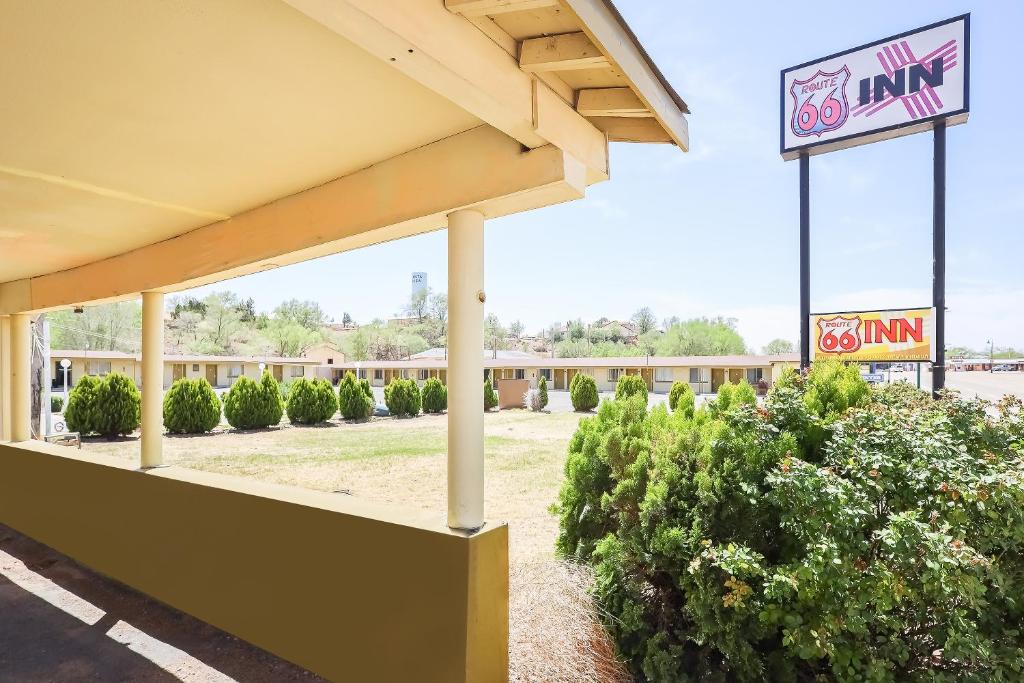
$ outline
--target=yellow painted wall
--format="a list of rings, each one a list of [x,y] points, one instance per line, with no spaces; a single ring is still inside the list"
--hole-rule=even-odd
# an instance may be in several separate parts
[[[330,679],[340,681],[472,683],[508,680],[508,526],[490,524],[471,537],[444,528],[441,515],[361,502],[350,497],[171,467],[142,471],[121,460],[38,443],[15,446],[0,443],[0,521],[102,573]]]

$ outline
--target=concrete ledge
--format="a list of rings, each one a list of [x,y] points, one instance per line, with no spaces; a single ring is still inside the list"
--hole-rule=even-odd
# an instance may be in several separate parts
[[[16,444],[0,444],[0,521],[102,573],[308,669],[334,680],[473,682],[508,680],[508,535],[506,525],[489,525],[473,536],[447,530],[440,511],[433,516],[330,494],[171,467],[140,471],[117,459],[89,456],[40,443]]]

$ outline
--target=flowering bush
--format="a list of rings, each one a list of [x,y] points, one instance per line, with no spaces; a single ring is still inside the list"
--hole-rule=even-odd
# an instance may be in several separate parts
[[[819,364],[805,377],[785,376],[759,409],[745,400],[686,413],[647,408],[639,397],[603,402],[596,416],[584,419],[571,441],[560,502],[559,553],[594,565],[596,595],[608,616],[606,623],[633,672],[649,681],[1018,681],[1024,671],[1024,426],[1020,402],[1009,398],[996,406],[951,394],[936,402],[901,388],[874,391],[843,366]]]

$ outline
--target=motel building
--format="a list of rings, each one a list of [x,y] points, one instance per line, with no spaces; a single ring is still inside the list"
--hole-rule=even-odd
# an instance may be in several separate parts
[[[484,683],[508,680],[509,609],[508,525],[488,515],[485,497],[483,387],[484,245],[487,220],[580,199],[592,184],[610,180],[609,144],[625,142],[689,147],[687,108],[609,0],[185,0],[157,3],[36,2],[5,3],[0,90],[7,94],[0,118],[0,523],[140,592],[333,681]],[[322,492],[164,464],[161,408],[168,360],[163,351],[166,295],[278,267],[438,230],[447,231],[449,304],[447,497],[445,509],[424,512]],[[31,439],[32,330],[39,313],[142,298],[142,338],[137,373],[143,387],[138,457],[135,462]],[[195,361],[169,359],[192,373]]]
[[[745,380],[754,386],[769,387],[786,368],[796,368],[799,364],[799,354],[666,357],[645,356],[631,357],[546,358],[522,354],[484,351],[483,378],[490,379],[500,393],[501,380],[526,380],[531,388],[536,386],[541,377],[545,378],[549,390],[567,390],[574,376],[579,373],[593,377],[599,391],[606,392],[614,391],[619,378],[624,375],[640,375],[645,381],[650,392],[667,394],[675,382],[687,382],[696,394],[716,393],[725,382],[735,384]],[[383,387],[396,378],[414,379],[421,384],[433,376],[447,384],[447,360],[429,356],[405,360],[348,362],[341,365],[340,370],[357,372],[360,379],[368,379],[372,386]]]
[[[317,359],[301,358],[234,356],[185,355],[165,354],[163,358],[162,386],[166,390],[175,380],[204,378],[215,388],[228,388],[237,378],[244,376],[257,380],[262,376],[261,366],[280,382],[305,376],[312,376],[319,363]],[[70,361],[67,374],[67,388],[71,388],[85,375],[104,376],[112,372],[120,373],[134,379],[137,386],[142,388],[142,354],[112,351],[82,350],[50,350],[51,386],[54,391],[64,390],[65,374],[61,361],[66,359]]]

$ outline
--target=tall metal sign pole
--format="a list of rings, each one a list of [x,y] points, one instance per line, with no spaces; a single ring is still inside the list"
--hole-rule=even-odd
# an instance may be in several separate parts
[[[810,157],[806,154],[801,154],[799,158],[799,182],[800,242],[799,246],[800,254],[800,307],[801,325],[800,348],[800,366],[802,370],[809,368],[810,364],[810,249],[809,170]]]
[[[933,397],[938,398],[939,393],[945,386],[945,228],[946,152],[946,120],[935,121],[934,135],[933,169],[933,306],[935,310],[935,357],[932,370],[932,389]]]
[[[809,156],[927,131],[934,132],[933,186],[933,265],[934,349],[929,356],[920,356],[923,346],[907,347],[904,359],[917,358],[932,361],[932,387],[936,397],[945,384],[945,170],[947,127],[966,122],[969,114],[970,15],[966,14],[782,70],[780,82],[780,151],[784,160],[799,159],[800,223],[800,261],[801,367],[807,368],[817,351],[825,355],[853,354],[864,345],[878,344],[893,332],[890,320],[883,329],[871,322],[876,337],[865,339],[869,323],[856,316],[839,314],[833,319],[819,321],[828,328],[811,330],[809,241],[810,235],[809,198]],[[830,343],[840,339],[844,348],[812,348],[812,336]],[[898,358],[901,350],[891,351]]]

